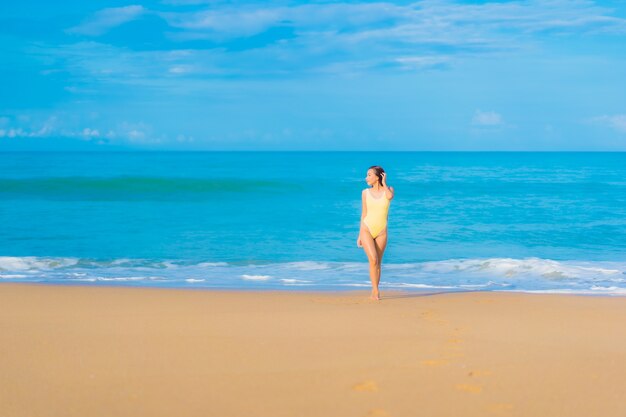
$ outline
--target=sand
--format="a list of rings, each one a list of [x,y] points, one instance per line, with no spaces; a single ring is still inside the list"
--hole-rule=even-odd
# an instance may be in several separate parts
[[[0,417],[183,416],[254,417],[337,416],[382,417],[411,416],[444,417],[460,416],[597,417],[626,417],[626,297],[608,297],[482,292],[433,294],[382,292],[382,301],[368,300],[368,291],[326,293],[200,290],[42,285],[2,283],[0,289]]]

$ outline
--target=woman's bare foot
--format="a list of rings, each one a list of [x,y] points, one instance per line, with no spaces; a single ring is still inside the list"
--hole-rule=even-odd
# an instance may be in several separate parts
[[[380,296],[379,293],[372,293],[372,296],[371,294],[370,299],[375,300],[380,300]]]

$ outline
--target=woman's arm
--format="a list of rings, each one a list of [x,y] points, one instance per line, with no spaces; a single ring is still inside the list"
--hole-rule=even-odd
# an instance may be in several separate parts
[[[393,187],[385,187],[385,193],[386,197],[390,200],[393,199],[394,195],[394,191]]]
[[[360,229],[359,234],[357,238],[357,245],[358,247],[362,247],[362,243],[361,238],[364,227],[364,225],[363,220],[367,213],[365,190],[363,190],[362,193],[362,211],[360,223]]]
[[[382,183],[384,190],[385,196],[390,200],[393,198],[394,194],[394,192],[393,187],[388,187],[386,181],[386,173],[383,172],[382,175]]]
[[[365,196],[366,189],[362,190],[362,210],[360,227],[360,231],[362,231],[363,227],[363,220],[367,214],[366,195]]]

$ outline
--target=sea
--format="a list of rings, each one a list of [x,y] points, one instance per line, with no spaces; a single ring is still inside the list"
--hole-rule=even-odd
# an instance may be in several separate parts
[[[464,291],[504,291],[613,296],[626,296],[626,152],[190,152],[133,151],[122,152],[0,152],[0,281],[68,285],[307,291],[367,290],[371,287],[366,254],[357,244],[361,212],[361,194],[369,166],[382,165],[395,192],[389,211],[387,245],[382,262],[380,290],[453,292]]]

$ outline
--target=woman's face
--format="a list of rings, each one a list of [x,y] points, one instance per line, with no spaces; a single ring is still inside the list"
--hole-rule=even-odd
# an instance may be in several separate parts
[[[373,169],[369,169],[367,172],[367,174],[365,180],[367,184],[371,186],[377,182],[378,182],[378,178]]]

